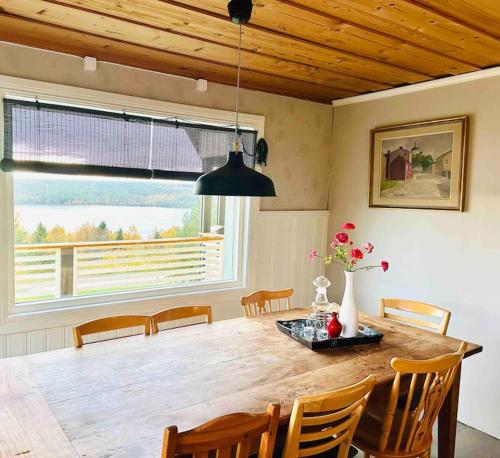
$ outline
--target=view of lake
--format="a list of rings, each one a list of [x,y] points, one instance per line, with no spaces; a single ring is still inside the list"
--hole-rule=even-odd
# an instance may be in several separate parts
[[[87,223],[98,225],[101,221],[105,221],[110,230],[115,231],[121,228],[125,230],[132,225],[136,226],[143,239],[149,238],[155,228],[164,229],[180,225],[183,217],[190,209],[155,207],[91,205],[93,206],[73,205],[16,205],[15,210],[19,215],[22,226],[29,231],[33,231],[40,222],[50,229],[57,225],[61,226],[68,230],[73,231]]]

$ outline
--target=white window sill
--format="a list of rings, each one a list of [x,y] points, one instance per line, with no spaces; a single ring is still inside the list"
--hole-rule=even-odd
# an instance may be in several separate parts
[[[29,311],[23,306],[18,306],[10,311],[6,319],[0,326],[0,335],[64,326],[70,326],[100,317],[121,314],[142,314],[147,315],[159,310],[169,308],[186,305],[211,305],[215,307],[215,319],[217,319],[217,304],[228,303],[239,305],[240,297],[249,291],[241,285],[221,287],[221,283],[213,284],[214,288],[196,291],[169,292],[162,290],[163,294],[147,297],[137,298],[137,297],[120,300],[82,304],[61,308],[48,308],[40,310]]]

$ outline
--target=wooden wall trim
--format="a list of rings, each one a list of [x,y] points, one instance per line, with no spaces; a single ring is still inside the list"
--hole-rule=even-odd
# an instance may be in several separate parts
[[[360,95],[332,101],[332,106],[337,107],[391,97],[406,94],[428,90],[452,85],[465,83],[473,81],[500,76],[500,66],[492,68],[439,79],[386,90]]]

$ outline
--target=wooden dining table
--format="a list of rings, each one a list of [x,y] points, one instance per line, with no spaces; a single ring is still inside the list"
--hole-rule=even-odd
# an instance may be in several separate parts
[[[361,315],[360,322],[385,333],[381,343],[329,349],[317,352],[310,350],[277,330],[275,320],[305,317],[311,309],[296,309],[249,318],[240,318],[167,330],[151,336],[140,335],[85,345],[78,349],[72,348],[0,360],[0,457],[48,457],[52,458],[87,457],[159,457],[161,450],[163,428],[170,425],[177,425],[181,431],[192,428],[214,417],[239,411],[263,412],[269,402],[279,402],[281,406],[281,422],[287,424],[293,402],[297,396],[333,390],[356,382],[371,374],[375,374],[379,385],[390,383],[395,374],[389,362],[395,356],[416,359],[429,358],[458,350],[459,340],[376,317]],[[453,458],[460,380],[458,376],[439,416],[439,458]],[[469,343],[466,358],[482,351],[481,346]]]

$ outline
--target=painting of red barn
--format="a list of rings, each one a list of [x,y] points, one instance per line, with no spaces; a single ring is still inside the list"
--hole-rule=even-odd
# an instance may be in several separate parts
[[[385,155],[386,160],[385,167],[385,181],[405,181],[410,180],[413,176],[412,151],[400,146],[394,150],[388,149]]]
[[[370,206],[462,210],[465,180],[465,165],[467,130],[467,117],[456,118],[372,129],[371,146]]]

